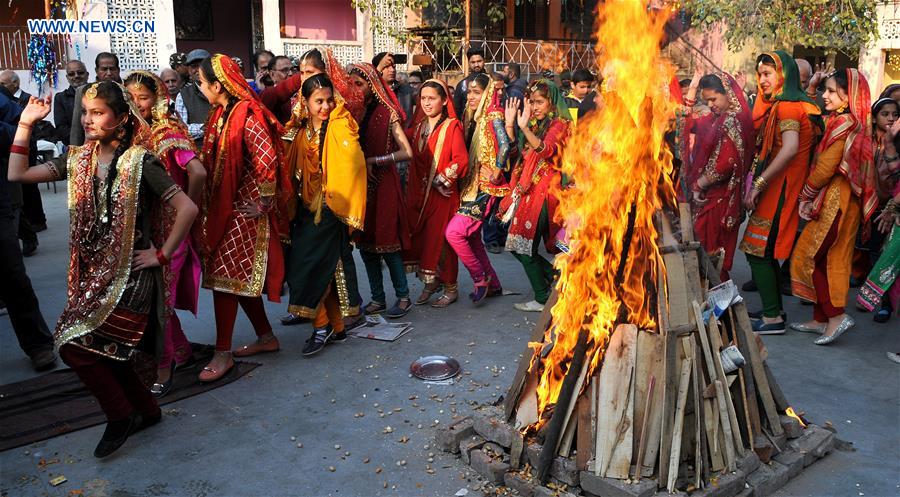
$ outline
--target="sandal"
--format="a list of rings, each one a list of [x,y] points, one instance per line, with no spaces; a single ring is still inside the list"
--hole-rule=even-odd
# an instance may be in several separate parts
[[[489,290],[490,276],[480,281],[474,283],[474,291],[468,295],[473,304],[478,304],[484,300],[488,295]]]
[[[433,303],[432,302],[431,307],[436,308],[445,308],[452,304],[456,302],[458,298],[458,293],[454,292],[453,293],[445,292]]]
[[[386,310],[386,303],[377,302],[373,301],[366,305],[363,310],[366,315],[376,314],[380,314]]]
[[[422,305],[427,304],[433,294],[442,289],[442,285],[438,284],[431,285],[429,284],[424,287],[420,295],[416,301],[414,305]]]
[[[229,372],[233,368],[235,364],[231,359],[231,363],[226,367],[220,370],[212,367],[208,364],[201,372],[198,378],[200,382],[205,383],[213,382],[219,380]]]
[[[250,344],[242,346],[234,351],[233,352],[233,357],[247,357],[262,353],[269,353],[278,352],[280,349],[278,338],[272,335],[265,339],[256,341]]]

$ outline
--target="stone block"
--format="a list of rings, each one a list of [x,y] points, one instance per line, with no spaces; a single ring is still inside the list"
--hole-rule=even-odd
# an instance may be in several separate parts
[[[495,443],[491,442],[486,442],[480,449],[489,455],[494,458],[500,460],[508,461],[508,455],[503,447]]]
[[[573,486],[579,486],[579,471],[576,466],[576,461],[573,459],[561,457],[557,457],[551,465],[550,471],[550,475],[566,485]]]
[[[780,415],[779,417],[781,425],[787,438],[792,439],[800,437],[803,433],[804,429],[798,420],[790,416],[784,415]]]
[[[711,478],[709,485],[705,488],[691,494],[692,497],[734,497],[744,490],[746,477],[744,471],[739,471],[732,473],[725,473],[716,477]]]
[[[774,461],[767,465],[762,465],[755,471],[747,476],[746,483],[754,489],[753,497],[767,497],[786,484],[789,479],[788,474],[788,468],[782,464]]]
[[[542,447],[542,445],[535,443],[530,443],[525,447],[526,458],[527,462],[532,466],[532,468],[536,467]]]
[[[466,464],[471,464],[470,457],[471,451],[480,448],[486,443],[485,439],[477,435],[472,435],[460,441],[458,450],[463,460]]]
[[[788,478],[791,479],[798,475],[803,470],[804,466],[805,455],[792,450],[788,450],[774,457],[774,460],[788,468]]]
[[[606,497],[652,497],[658,488],[655,480],[648,479],[644,479],[639,482],[629,483],[625,480],[621,480],[610,478],[600,477],[589,471],[580,471],[580,485],[585,491],[595,495]]]
[[[527,477],[520,473],[516,472],[507,472],[504,476],[504,482],[506,486],[517,491],[522,497],[533,497],[535,492],[536,484],[531,478]]]
[[[753,488],[750,487],[746,487],[746,488],[735,496],[736,497],[753,497]]]
[[[746,450],[744,456],[738,459],[736,463],[737,469],[747,475],[753,472],[760,466],[761,462],[756,453],[750,450]]]
[[[474,421],[468,417],[460,420],[448,426],[438,429],[435,436],[437,446],[442,450],[452,453],[458,453],[460,442],[465,438],[474,434]]]
[[[491,457],[480,449],[474,449],[470,455],[470,467],[490,482],[501,485],[504,481],[504,475],[509,469],[509,465]]]
[[[830,431],[815,425],[809,425],[806,429],[804,434],[788,443],[789,448],[804,455],[804,467],[808,466],[831,451],[835,446],[834,434]]]
[[[565,491],[549,489],[548,487],[538,486],[535,488],[534,497],[577,497],[575,494]]]
[[[474,421],[474,431],[486,439],[502,446],[508,449],[512,444],[514,439],[522,436],[512,425],[495,417],[487,416],[477,416]]]

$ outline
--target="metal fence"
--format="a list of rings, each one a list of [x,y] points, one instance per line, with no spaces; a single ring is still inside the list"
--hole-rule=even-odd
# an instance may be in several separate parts
[[[437,50],[431,42],[425,39],[414,39],[409,42],[408,49],[409,54],[425,54],[433,59],[436,72],[445,74],[460,73],[464,56],[469,47],[483,47],[486,61],[493,64],[515,62],[521,64],[524,75],[547,70],[558,72],[580,68],[592,69],[595,64],[594,44],[588,42],[576,41],[551,41],[518,39],[480,40],[474,39],[468,42],[460,40],[455,50]]]
[[[9,69],[20,70],[29,68],[29,64],[27,56],[27,50],[30,37],[27,28],[19,26],[0,26],[0,69]],[[51,43],[59,61],[65,61],[67,52],[67,35],[48,35]]]

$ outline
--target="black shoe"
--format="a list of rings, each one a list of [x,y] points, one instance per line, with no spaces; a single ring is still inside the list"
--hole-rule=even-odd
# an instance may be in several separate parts
[[[873,321],[880,323],[886,323],[890,318],[893,312],[893,308],[889,303],[885,301],[876,311],[875,315],[873,317]]]
[[[754,281],[751,279],[745,283],[741,286],[741,290],[747,292],[757,292],[758,288]]]
[[[329,325],[322,329],[314,329],[303,350],[301,355],[308,356],[313,355],[321,351],[328,342],[333,333],[333,328]]]
[[[762,319],[763,315],[763,310],[757,311],[748,311],[748,317],[752,320],[758,320]],[[787,315],[785,311],[781,311],[780,315],[785,322],[787,322]]]
[[[409,312],[412,307],[412,302],[408,297],[406,298],[398,299],[398,301],[389,309],[385,312],[385,318],[395,319],[403,317]],[[405,307],[401,307],[401,302],[405,301]]]
[[[346,331],[342,331],[334,333],[328,338],[327,342],[328,344],[333,343],[341,343],[345,342],[348,338]]]
[[[32,241],[27,242],[23,241],[22,246],[22,256],[27,257],[33,256],[36,252],[38,247],[38,242]]]
[[[777,323],[766,323],[761,319],[752,321],[751,320],[752,330],[759,335],[778,335],[785,334],[786,330],[785,323],[784,321]]]
[[[178,371],[187,370],[192,368],[199,363],[195,355],[192,353],[190,357],[184,363],[180,364],[176,364],[174,371]]]
[[[109,456],[125,443],[129,436],[138,430],[143,421],[141,415],[133,413],[130,416],[122,420],[107,423],[106,429],[94,452],[95,458],[103,458]]]
[[[849,282],[850,287],[853,288],[857,288],[861,286],[864,282],[864,280],[853,276],[851,276]]]
[[[288,326],[299,324],[305,321],[307,319],[290,313],[280,318],[281,325]]]
[[[39,372],[51,369],[54,367],[57,358],[52,349],[45,349],[40,351],[39,351],[30,356],[34,369]]]
[[[489,242],[485,247],[487,251],[491,253],[498,254],[502,253],[503,249],[498,243],[494,242]]]
[[[150,389],[151,394],[158,399],[163,397],[170,392],[173,386],[174,380],[174,374],[176,366],[174,359],[171,364],[169,369],[170,375],[169,379],[164,383],[158,383],[154,382]]]

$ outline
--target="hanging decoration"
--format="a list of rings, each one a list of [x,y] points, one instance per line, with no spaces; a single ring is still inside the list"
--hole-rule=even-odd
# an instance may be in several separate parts
[[[44,84],[49,83],[52,88],[56,88],[58,80],[57,69],[57,57],[50,39],[47,35],[42,35],[31,35],[28,43],[27,56],[32,80],[37,84],[38,90],[38,97],[42,96],[44,89]]]

